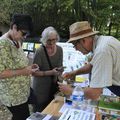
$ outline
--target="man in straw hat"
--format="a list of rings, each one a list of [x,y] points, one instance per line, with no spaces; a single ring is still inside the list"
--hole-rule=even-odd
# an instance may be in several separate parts
[[[103,90],[103,88],[107,87],[109,89],[115,94],[118,96],[120,96],[120,62],[119,64],[120,58],[120,42],[115,38],[111,36],[102,36],[104,35],[99,36],[95,35],[100,32],[96,31],[93,31],[90,25],[87,21],[81,21],[83,22],[79,22],[73,23],[70,27],[70,38],[68,41],[68,42],[73,44],[75,48],[75,49],[80,51],[84,54],[88,54],[89,52],[93,52],[93,57],[89,64],[86,65],[74,71],[67,73],[63,74],[63,77],[68,79],[80,74],[92,73],[91,77],[90,86],[89,88],[85,88],[84,91],[85,97],[91,99],[96,99],[102,94]],[[73,89],[69,86],[58,83],[60,91],[61,91],[65,94],[69,95],[72,93]]]

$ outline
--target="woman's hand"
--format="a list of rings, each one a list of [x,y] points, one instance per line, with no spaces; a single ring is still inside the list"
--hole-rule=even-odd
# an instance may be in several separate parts
[[[37,71],[38,69],[39,71],[39,66],[37,64],[33,64],[30,66],[28,66],[23,69],[23,75],[29,75]]]
[[[31,68],[32,66],[32,72],[35,72],[39,70],[39,66],[36,64],[32,64]]]
[[[54,75],[58,76],[62,73],[57,69],[59,68],[56,68],[52,69],[53,76]]]

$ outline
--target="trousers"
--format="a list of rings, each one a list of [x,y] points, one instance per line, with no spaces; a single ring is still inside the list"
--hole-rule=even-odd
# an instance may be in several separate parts
[[[7,105],[7,107],[12,114],[13,116],[12,115],[12,120],[26,120],[26,118],[28,118],[30,116],[29,109],[27,101],[26,103],[20,105],[8,107]]]
[[[116,95],[120,97],[120,86],[113,85],[106,88],[108,88],[108,89]]]

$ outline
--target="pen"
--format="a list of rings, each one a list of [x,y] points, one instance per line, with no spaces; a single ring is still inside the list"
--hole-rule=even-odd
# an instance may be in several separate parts
[[[71,115],[66,119],[69,120],[71,116]]]

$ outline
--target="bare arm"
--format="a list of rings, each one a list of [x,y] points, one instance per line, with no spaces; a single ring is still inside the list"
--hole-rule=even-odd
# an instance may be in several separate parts
[[[61,71],[58,70],[58,68],[53,68],[55,69],[44,71],[40,71],[42,70],[37,71],[32,74],[34,76],[46,76],[57,75],[61,74]]]
[[[0,73],[0,79],[10,78],[13,77],[23,75],[24,76],[28,76],[33,73],[37,70],[38,70],[37,66],[38,67],[36,64],[32,64],[34,65],[28,66],[24,68],[13,70],[12,69],[4,70],[4,71]]]
[[[103,89],[104,88],[85,88],[84,91],[85,96],[88,100],[89,99],[95,100],[99,98],[102,93]]]
[[[74,74],[77,75],[82,74],[86,74],[91,72],[92,66],[91,64],[86,64],[86,65],[74,71]]]
[[[54,70],[49,70],[47,71],[37,71],[31,75],[35,76],[49,76],[54,74],[53,71]]]
[[[86,65],[76,70],[71,72],[65,73],[61,76],[64,76],[62,77],[67,79],[75,77],[75,75],[86,74],[91,72],[92,66],[91,64],[86,64]]]
[[[0,79],[10,78],[13,77],[23,75],[29,75],[30,73],[31,72],[24,70],[26,69],[20,69],[18,70],[6,70],[1,73],[0,74]]]
[[[85,98],[94,100],[98,99],[101,94],[102,94],[103,88],[85,88],[84,90]],[[59,90],[65,94],[66,95],[71,95],[73,91],[73,88],[69,85],[65,85],[61,83],[57,83],[59,84]]]

